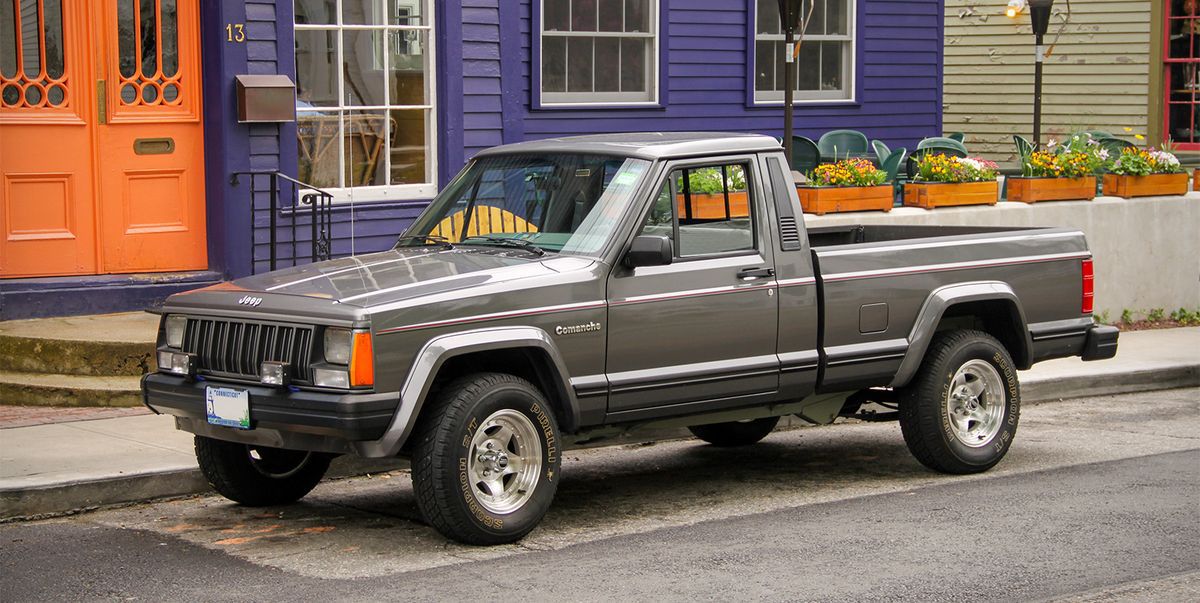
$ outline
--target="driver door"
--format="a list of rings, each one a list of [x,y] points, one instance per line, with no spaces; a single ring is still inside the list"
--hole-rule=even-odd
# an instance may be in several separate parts
[[[610,386],[609,421],[632,420],[751,404],[774,395],[778,388],[777,328],[778,309],[769,234],[765,227],[764,197],[753,156],[732,157],[670,163],[637,234],[668,236],[673,242],[674,256],[670,265],[614,268],[608,284],[609,310],[607,369]]]

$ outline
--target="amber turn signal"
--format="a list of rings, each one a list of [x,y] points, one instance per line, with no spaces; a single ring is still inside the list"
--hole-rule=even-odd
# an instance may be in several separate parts
[[[354,332],[350,368],[350,382],[352,387],[365,386],[372,386],[374,382],[374,366],[372,338],[370,332]]]

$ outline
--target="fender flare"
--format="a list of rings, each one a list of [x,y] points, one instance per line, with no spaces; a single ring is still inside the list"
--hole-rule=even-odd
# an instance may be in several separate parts
[[[1018,333],[1026,355],[1032,348],[1032,342],[1023,308],[1017,295],[1008,284],[1000,281],[981,281],[949,285],[935,290],[926,298],[908,337],[909,347],[892,382],[888,387],[902,387],[908,384],[920,366],[937,327],[947,309],[961,303],[981,301],[1003,301],[1011,303],[1016,312]]]
[[[537,327],[495,327],[443,335],[429,340],[418,353],[400,391],[398,406],[389,426],[381,438],[373,441],[354,442],[354,446],[359,455],[365,458],[384,458],[396,456],[411,433],[435,378],[446,361],[455,357],[475,352],[523,348],[536,348],[546,353],[556,374],[551,376],[571,415],[566,418],[575,426],[579,421],[579,406],[573,390],[567,378],[568,373],[560,353],[548,333]]]

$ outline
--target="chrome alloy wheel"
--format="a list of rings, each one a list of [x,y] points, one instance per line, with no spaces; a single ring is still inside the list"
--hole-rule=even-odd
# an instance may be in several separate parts
[[[955,439],[969,447],[977,448],[988,444],[1000,430],[1003,423],[1006,404],[1004,384],[998,372],[993,365],[983,360],[976,359],[963,364],[956,372],[951,382],[950,393],[947,399],[947,412]]]
[[[531,497],[538,483],[542,466],[542,450],[537,429],[530,419],[519,411],[503,408],[489,416],[475,432],[469,450],[467,471],[475,498],[485,509],[497,514],[506,514],[520,509]]]

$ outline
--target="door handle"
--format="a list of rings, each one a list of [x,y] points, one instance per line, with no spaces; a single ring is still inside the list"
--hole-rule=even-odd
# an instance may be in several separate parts
[[[741,280],[751,280],[760,278],[773,277],[775,273],[774,269],[769,267],[759,267],[757,268],[744,268],[738,272],[738,278]]]

